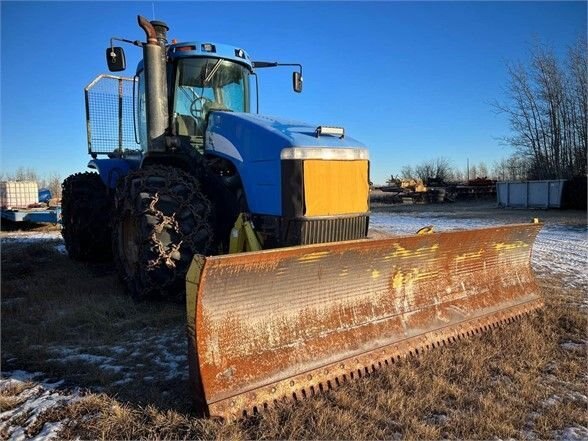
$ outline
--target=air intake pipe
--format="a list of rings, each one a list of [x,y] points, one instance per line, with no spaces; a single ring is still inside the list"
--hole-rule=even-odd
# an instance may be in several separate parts
[[[147,41],[143,46],[143,56],[145,79],[146,109],[148,140],[147,152],[164,152],[166,148],[166,134],[168,126],[168,95],[167,91],[166,58],[167,31],[169,29],[165,23],[158,21],[149,21],[142,16],[138,16],[138,23],[145,33]]]

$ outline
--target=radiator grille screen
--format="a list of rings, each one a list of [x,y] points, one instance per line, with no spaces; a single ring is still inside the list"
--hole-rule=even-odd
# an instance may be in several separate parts
[[[367,234],[369,216],[363,215],[359,216],[341,217],[319,219],[295,219],[291,221],[290,232],[288,239],[289,244],[302,245],[324,243],[360,239],[365,238]]]

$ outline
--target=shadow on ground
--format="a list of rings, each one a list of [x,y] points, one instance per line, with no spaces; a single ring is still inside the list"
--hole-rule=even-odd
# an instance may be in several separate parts
[[[180,304],[157,302],[136,302],[127,296],[112,264],[86,264],[72,261],[61,252],[62,243],[59,239],[34,242],[2,241],[2,371],[20,370],[40,373],[48,380],[64,380],[62,387],[77,387],[107,394],[137,405],[153,404],[162,409],[172,409],[190,412],[192,406],[188,389],[187,342],[185,334],[185,307]]]

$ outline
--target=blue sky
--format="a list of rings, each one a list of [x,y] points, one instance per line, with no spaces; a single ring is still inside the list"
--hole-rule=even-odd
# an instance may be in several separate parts
[[[1,170],[9,173],[20,166],[33,168],[42,174],[59,173],[62,177],[85,169],[88,160],[85,124],[83,89],[97,74],[106,72],[104,53],[111,35],[140,40],[145,37],[136,24],[136,14],[163,20],[170,25],[170,39],[225,42],[245,48],[254,59],[303,63],[305,91],[300,95],[292,93],[290,71],[286,69],[260,70],[260,112],[318,124],[343,126],[351,136],[370,146],[372,181],[382,184],[390,174],[397,174],[403,166],[442,156],[459,167],[484,160],[490,166],[494,160],[509,156],[511,151],[498,140],[510,132],[505,116],[494,113],[491,102],[504,99],[506,81],[505,62],[527,60],[533,41],[542,40],[561,54],[580,36],[586,36],[586,2],[246,2],[1,2]],[[130,46],[126,48],[129,76],[133,74],[141,51]]]

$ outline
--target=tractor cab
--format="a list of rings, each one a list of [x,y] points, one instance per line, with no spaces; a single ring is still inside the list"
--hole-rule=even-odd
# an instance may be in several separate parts
[[[113,41],[120,41],[142,47],[144,58],[138,65],[134,82],[138,83],[138,92],[134,104],[135,137],[143,153],[155,152],[166,153],[170,135],[188,138],[191,145],[202,151],[204,144],[204,136],[211,111],[250,112],[250,77],[255,76],[255,91],[258,95],[257,79],[254,69],[282,66],[296,66],[299,70],[293,73],[293,90],[298,93],[302,91],[302,68],[301,64],[253,61],[243,49],[225,44],[192,42],[167,44],[167,24],[157,21],[150,22],[139,16],[139,24],[146,33],[148,43],[112,37],[110,47],[106,49],[107,64],[111,72],[119,72],[127,67],[123,48],[113,46]]]
[[[208,43],[202,44],[192,42],[173,44],[167,47],[167,60],[166,67],[168,86],[168,100],[171,119],[170,124],[176,135],[188,137],[192,146],[202,149],[205,130],[210,112],[215,111],[250,112],[250,77],[253,73],[253,67],[249,57],[244,50],[229,45]],[[137,67],[138,87],[138,101],[136,107],[136,119],[143,151],[147,151],[147,124],[145,88],[146,88],[144,63],[142,60]]]
[[[174,65],[175,74],[170,103],[172,107],[172,122],[175,127],[177,135],[190,137],[191,143],[198,147],[202,146],[204,133],[209,114],[214,111],[249,112],[250,101],[249,96],[249,81],[250,69],[244,65],[233,61],[219,58],[204,57],[181,58]]]

